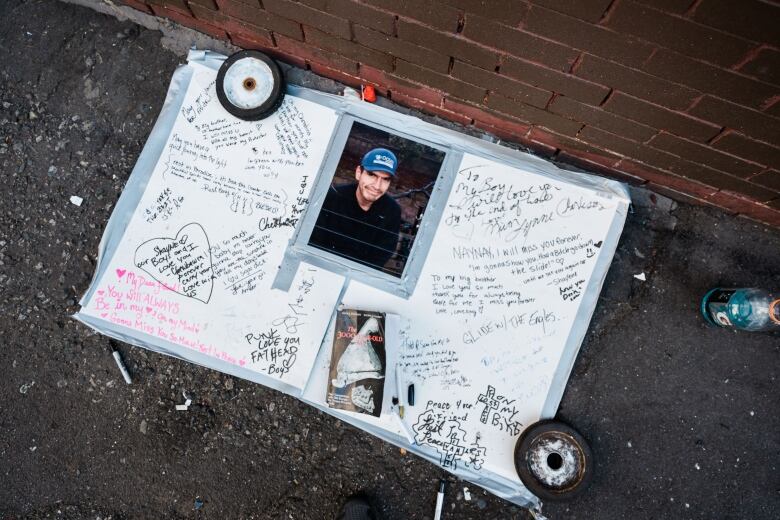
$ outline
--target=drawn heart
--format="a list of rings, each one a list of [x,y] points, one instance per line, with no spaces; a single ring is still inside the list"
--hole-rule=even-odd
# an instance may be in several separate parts
[[[238,362],[240,366],[245,366],[246,362],[246,360],[244,359],[240,359]]]
[[[602,246],[603,242],[604,241],[600,241],[598,242],[593,244],[595,247],[600,248]]]
[[[100,296],[104,295],[105,290],[99,290],[98,289],[97,294]]]
[[[108,313],[102,313],[100,316],[105,319],[108,315]]]
[[[148,307],[146,307],[146,312],[148,313],[152,313],[153,309],[154,308]]]
[[[119,278],[121,279],[123,277],[126,272],[126,270],[124,269],[116,269],[116,273],[118,277]]]
[[[213,287],[213,271],[209,240],[203,228],[199,223],[190,223],[181,228],[174,238],[153,238],[143,243],[136,249],[134,261],[136,266],[150,275],[167,288],[179,294],[207,303],[210,299]]]

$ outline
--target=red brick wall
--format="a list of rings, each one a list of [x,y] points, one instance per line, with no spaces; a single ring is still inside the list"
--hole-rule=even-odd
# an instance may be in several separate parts
[[[396,102],[467,125],[472,125],[555,158],[656,190],[677,199],[717,206],[780,227],[780,5],[765,0],[300,0],[123,0],[126,4],[230,41],[241,47],[262,49],[277,58],[351,85],[371,84]]]

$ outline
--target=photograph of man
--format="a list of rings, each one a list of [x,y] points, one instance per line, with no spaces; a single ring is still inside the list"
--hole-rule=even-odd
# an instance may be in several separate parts
[[[331,185],[309,241],[311,245],[333,252],[349,259],[381,270],[396,251],[401,223],[401,209],[398,203],[388,195],[387,191],[395,177],[397,168],[397,158],[393,152],[384,148],[375,148],[366,153],[355,171],[356,182],[338,186]]]

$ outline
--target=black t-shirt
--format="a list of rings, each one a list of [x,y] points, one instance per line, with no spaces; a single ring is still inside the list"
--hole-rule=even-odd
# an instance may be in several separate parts
[[[357,185],[353,183],[336,187],[331,186],[329,190],[311,236],[309,243],[322,249],[335,252],[351,260],[380,269],[392,257],[396,250],[401,219],[401,210],[399,204],[386,194],[373,203],[367,212],[358,205],[356,194]]]

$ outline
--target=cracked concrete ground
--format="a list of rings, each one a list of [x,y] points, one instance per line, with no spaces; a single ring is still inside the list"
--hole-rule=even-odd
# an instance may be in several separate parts
[[[171,74],[182,58],[161,47],[161,34],[77,6],[51,1],[6,0],[0,3],[0,163],[3,181],[0,202],[0,375],[0,518],[186,518],[331,519],[345,496],[361,490],[373,496],[384,519],[431,519],[438,479],[443,473],[437,468],[275,391],[137,348],[119,346],[136,381],[126,387],[108,351],[108,341],[69,318],[92,276],[99,237],[161,107]],[[560,408],[559,417],[577,427],[591,443],[598,468],[591,489],[575,502],[544,505],[549,518],[732,518],[772,519],[780,517],[778,382],[779,337],[709,328],[698,314],[699,298],[716,285],[778,287],[780,231],[712,210],[675,204],[646,191],[634,190],[635,203]],[[443,518],[529,518],[522,510],[451,477]],[[293,69],[291,78],[320,87],[334,84]],[[186,413],[173,411],[186,390],[196,404]],[[85,198],[80,208],[68,202],[72,194]],[[464,484],[473,492],[470,502],[463,499]],[[633,277],[644,271],[645,283]]]

